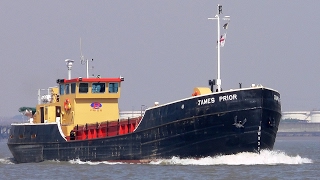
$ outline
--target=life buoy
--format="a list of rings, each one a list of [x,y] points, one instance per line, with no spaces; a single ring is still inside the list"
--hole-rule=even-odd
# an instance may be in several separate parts
[[[64,109],[67,111],[71,109],[71,104],[69,99],[66,99],[64,103]]]

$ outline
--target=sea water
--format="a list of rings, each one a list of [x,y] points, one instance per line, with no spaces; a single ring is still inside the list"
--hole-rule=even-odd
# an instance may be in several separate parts
[[[86,162],[75,159],[67,162],[51,161],[47,161],[39,163],[29,163],[15,164],[5,142],[0,142],[0,179],[193,179],[271,179],[320,179],[320,137],[277,137],[274,149],[273,151],[263,150],[260,154],[254,153],[241,153],[234,155],[226,155],[196,159],[181,159],[177,156],[170,159],[159,159],[146,164],[115,163],[106,161],[98,162]]]

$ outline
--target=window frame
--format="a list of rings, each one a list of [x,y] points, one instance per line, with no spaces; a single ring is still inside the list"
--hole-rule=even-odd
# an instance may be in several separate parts
[[[118,93],[119,91],[119,83],[117,82],[112,82],[108,83],[108,92],[111,93]]]
[[[64,94],[65,88],[64,90],[65,86],[64,84],[59,84],[59,93],[60,95],[64,95]]]
[[[76,92],[76,83],[71,83],[71,94],[75,94]]]
[[[88,93],[89,91],[89,83],[86,83],[82,82],[84,83],[79,83],[79,85],[78,92],[81,93]],[[84,84],[88,85],[86,87],[82,87],[81,85],[85,85]],[[84,88],[85,88],[86,88],[86,91],[80,90]]]
[[[65,94],[70,94],[70,84],[65,84]]]
[[[93,82],[91,85],[91,93],[95,94],[98,93],[105,93],[106,85],[106,83],[104,82]],[[100,90],[98,91],[96,90],[98,89],[94,90],[98,85],[100,85]]]

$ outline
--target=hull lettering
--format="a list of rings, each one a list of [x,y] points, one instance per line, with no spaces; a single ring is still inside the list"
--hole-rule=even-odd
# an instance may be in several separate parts
[[[238,100],[237,99],[237,94],[233,94],[229,95],[219,96],[219,102],[224,101]]]
[[[215,99],[216,98],[213,97],[209,98],[198,100],[198,106],[203,105],[215,103]]]

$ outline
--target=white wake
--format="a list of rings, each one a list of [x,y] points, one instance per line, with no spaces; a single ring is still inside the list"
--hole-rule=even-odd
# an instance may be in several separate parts
[[[280,151],[276,151],[262,150],[260,154],[256,153],[252,153],[246,152],[240,153],[233,155],[224,155],[212,157],[208,157],[196,159],[191,158],[181,159],[177,157],[173,157],[170,159],[160,159],[154,160],[146,164],[157,165],[267,165],[290,164],[300,164],[313,163],[311,159],[300,157],[299,155],[293,156],[288,155],[284,152]],[[86,164],[90,165],[107,164],[111,165],[120,164],[130,164],[132,163],[112,162],[105,161],[97,162],[92,162],[88,161],[84,162],[79,160],[71,160],[70,163],[75,164]]]
[[[82,161],[78,159],[74,159],[76,160],[70,160],[69,162],[72,164],[85,164],[92,165],[107,164],[111,165],[120,164],[125,164],[127,163],[117,162],[99,161],[97,162],[86,161]]]
[[[307,158],[303,158],[298,155],[296,156],[289,156],[284,152],[278,151],[274,151],[264,150],[260,152],[260,154],[256,153],[252,153],[246,152],[240,153],[233,155],[223,155],[219,156],[202,158],[198,159],[182,159],[175,157],[171,159],[167,159],[159,160],[151,162],[151,164],[180,165],[266,165],[289,164],[299,164],[312,163],[312,160]]]
[[[9,158],[0,158],[0,164],[15,164],[13,161],[13,159],[8,157]]]

